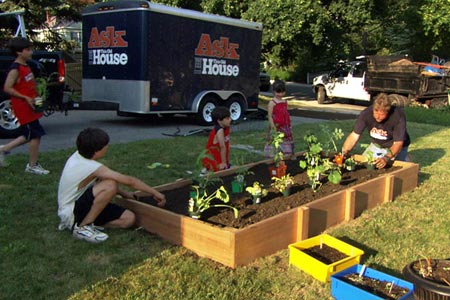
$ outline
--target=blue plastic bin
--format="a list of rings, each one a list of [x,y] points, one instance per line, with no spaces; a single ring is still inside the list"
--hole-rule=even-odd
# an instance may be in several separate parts
[[[346,269],[331,276],[331,292],[333,297],[337,300],[383,300],[383,298],[361,289],[342,280],[345,275],[352,273],[359,273],[363,266],[359,264]],[[410,290],[407,294],[400,298],[400,300],[413,300],[414,285],[412,283],[373,269],[366,267],[363,275],[372,278],[379,280],[390,282],[394,281],[394,284],[401,287],[406,288]]]

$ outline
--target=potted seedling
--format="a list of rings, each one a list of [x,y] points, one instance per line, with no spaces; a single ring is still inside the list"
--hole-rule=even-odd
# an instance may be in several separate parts
[[[259,204],[261,201],[262,197],[264,197],[266,196],[268,192],[266,188],[265,190],[263,184],[259,183],[260,182],[255,181],[252,186],[250,186],[246,187],[246,191],[250,193],[252,197],[253,203],[254,204]]]
[[[291,186],[295,184],[294,176],[293,178],[290,174],[286,174],[280,178],[275,176],[271,178],[273,182],[272,182],[271,186],[277,190],[285,196],[288,196],[290,193]]]
[[[221,178],[215,175],[213,171],[208,171],[203,167],[202,163],[202,159],[206,157],[211,157],[207,153],[207,149],[204,149],[198,156],[196,160],[196,169],[193,171],[189,171],[190,176],[192,181],[192,185],[197,185],[200,190],[202,194],[208,187],[213,185],[219,182],[221,182]],[[193,187],[190,193],[191,197],[195,197],[196,193],[195,189]]]
[[[334,155],[333,162],[339,167],[343,167],[344,163],[344,158],[343,154],[339,153]]]
[[[407,280],[414,284],[414,296],[418,299],[432,299],[445,300],[450,299],[450,260],[440,259],[432,259],[429,257],[424,257],[426,258],[414,261],[405,266],[402,272],[406,280]]]
[[[412,299],[414,289],[414,285],[409,282],[390,275],[362,265],[357,264],[348,268],[331,276],[331,293],[335,300],[358,299],[397,299],[401,300]],[[427,298],[419,298],[422,299],[429,299]]]
[[[241,167],[243,168],[239,168],[236,172],[236,174],[233,178],[233,181],[231,182],[232,190],[233,193],[238,193],[243,192],[245,185],[245,176],[252,174],[255,174],[251,171],[249,171],[248,167]]]
[[[332,132],[329,128],[329,127],[323,124],[320,124],[321,131],[327,136],[327,141],[325,142],[323,147],[324,149],[325,156],[329,157],[334,154],[338,153],[338,149],[337,142],[343,139],[344,135],[344,132],[339,128],[335,128]]]
[[[45,78],[40,77],[35,79],[36,83],[36,88],[38,95],[35,99],[34,107],[34,111],[39,112],[43,112],[45,109],[47,96],[48,92],[47,87],[47,82]]]
[[[199,186],[191,186],[195,189],[196,193],[195,195],[189,199],[189,204],[188,209],[189,215],[193,218],[198,219],[201,217],[201,213],[206,210],[212,207],[224,207],[231,208],[234,212],[235,219],[238,217],[238,211],[236,208],[226,204],[212,204],[211,201],[217,199],[224,203],[228,203],[230,199],[229,195],[224,186],[221,186],[212,193],[208,194],[205,189],[201,190]]]
[[[376,166],[376,157],[375,159],[373,151],[369,150],[367,151],[365,151],[366,164],[366,168],[370,170],[375,170]]]
[[[356,162],[353,157],[348,157],[350,158],[345,159],[344,164],[345,169],[349,171],[354,171],[356,167]]]
[[[324,177],[328,177],[328,180],[333,183],[336,184],[340,183],[341,179],[341,172],[339,167],[338,167],[327,158],[321,158],[322,147],[316,136],[312,134],[308,134],[303,137],[307,145],[307,149],[304,153],[304,159],[300,160],[299,165],[302,169],[306,169],[307,174],[309,181],[309,183],[313,191],[317,192],[322,185],[321,178]]]
[[[271,146],[274,164],[276,166],[269,166],[269,171],[271,176],[281,177],[285,175],[287,167],[283,159],[284,159],[284,153],[283,153],[281,145],[283,141],[284,137],[284,133],[273,130],[271,133]]]

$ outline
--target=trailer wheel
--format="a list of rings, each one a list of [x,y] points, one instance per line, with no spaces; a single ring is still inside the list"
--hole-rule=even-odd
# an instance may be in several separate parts
[[[317,89],[317,100],[318,104],[324,104],[326,97],[326,95],[325,90],[323,86],[319,86]]]
[[[0,138],[13,138],[19,136],[19,130],[20,124],[14,113],[12,109],[11,104],[9,99],[0,102]]]
[[[397,94],[391,94],[388,96],[390,100],[391,99],[393,105],[400,107],[404,107],[409,106],[410,102],[410,99],[407,97]]]
[[[241,120],[243,116],[245,108],[242,99],[239,97],[232,97],[228,100],[227,105],[228,109],[229,108],[231,120],[235,122]]]
[[[200,125],[212,125],[212,118],[211,114],[214,109],[217,105],[217,101],[212,97],[205,97],[205,99],[201,102],[197,115],[197,119]]]

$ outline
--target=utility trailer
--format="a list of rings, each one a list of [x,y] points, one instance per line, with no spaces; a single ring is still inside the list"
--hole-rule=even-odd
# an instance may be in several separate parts
[[[83,58],[82,101],[94,103],[104,106],[112,104],[120,116],[130,116],[155,114],[162,115],[187,114],[196,116],[200,123],[208,125],[212,122],[210,113],[217,106],[229,107],[233,121],[241,119],[246,112],[257,111],[258,105],[262,24],[162,5],[149,2],[132,0],[100,3],[87,7],[82,13],[83,29]]]

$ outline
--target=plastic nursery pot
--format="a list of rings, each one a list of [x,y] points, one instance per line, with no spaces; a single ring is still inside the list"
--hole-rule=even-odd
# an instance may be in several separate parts
[[[244,188],[244,182],[232,181],[231,184],[232,188],[232,192],[235,193],[239,193],[243,192]]]
[[[189,212],[189,216],[194,219],[200,219],[200,213],[196,212]]]
[[[290,195],[291,188],[289,187],[287,188],[285,188],[282,193],[283,196],[286,197]]]
[[[357,286],[346,280],[344,276],[355,273],[368,278],[394,284],[399,287],[404,288],[410,291],[399,298],[394,299],[407,300],[411,300],[413,295],[414,285],[410,282],[403,280],[382,272],[358,264],[337,273],[331,276],[331,293],[335,300],[360,299],[382,300],[384,298]]]
[[[365,164],[367,169],[370,170],[374,170],[376,169],[376,165],[374,163],[370,163],[366,162]]]
[[[252,196],[253,204],[260,204],[261,200],[261,195],[254,195]]]
[[[450,286],[445,283],[438,283],[422,277],[422,275],[418,274],[413,267],[420,261],[414,261],[405,266],[402,272],[406,280],[407,280],[414,284],[414,299],[419,300],[450,300]],[[434,264],[438,263],[447,264],[447,267],[450,267],[450,260],[437,260],[431,259],[432,263]],[[426,261],[421,263],[426,264]]]
[[[287,167],[284,163],[282,165],[280,162],[280,166],[276,167],[277,166],[269,166],[269,172],[271,177],[276,177],[280,178],[286,175],[286,171]]]

